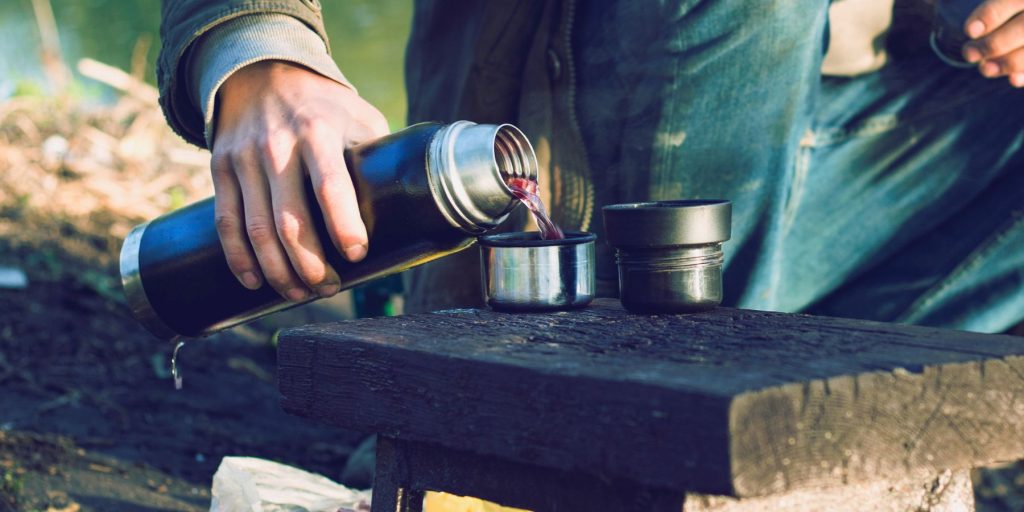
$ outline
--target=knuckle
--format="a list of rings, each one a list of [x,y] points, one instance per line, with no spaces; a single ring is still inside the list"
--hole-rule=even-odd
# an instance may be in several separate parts
[[[236,245],[232,245],[225,248],[225,258],[229,267],[235,274],[254,270],[253,262],[246,251]]]
[[[993,29],[1009,17],[1010,10],[1014,8],[1008,1],[997,0],[984,3],[978,16],[988,29]]]
[[[266,280],[274,290],[283,295],[293,288],[297,286],[297,283],[293,283],[287,272],[280,271],[275,269],[268,269],[264,268],[264,275]]]
[[[216,175],[222,175],[230,173],[232,159],[230,154],[226,151],[215,151],[211,157],[211,171]]]
[[[232,149],[228,152],[227,157],[236,174],[245,169],[251,167],[252,160],[249,155],[256,154],[257,149],[250,143],[246,144]]]
[[[327,274],[326,269],[319,265],[306,270],[301,275],[301,280],[309,286],[315,288],[327,283]]]
[[[276,219],[277,232],[283,242],[290,244],[296,244],[300,239],[306,230],[307,226],[307,222],[299,215],[289,212],[282,212]]]
[[[983,53],[992,56],[998,56],[1003,54],[1008,49],[1003,37],[998,36],[989,37],[984,39],[981,44]]]
[[[346,187],[350,185],[339,172],[326,172],[313,178],[312,183],[314,191],[318,198],[329,200],[335,196],[342,187]]]
[[[283,168],[290,156],[287,141],[281,140],[282,136],[273,134],[262,134],[254,144],[256,153],[269,165],[275,170]]]
[[[295,120],[295,129],[300,136],[305,139],[314,139],[325,135],[328,129],[325,122],[320,118],[316,116],[301,116]]]
[[[998,17],[998,9],[992,2],[988,2],[982,5],[978,13],[978,17],[987,27],[991,27]]]
[[[1017,51],[1006,58],[1002,64],[1002,69],[1009,74],[1015,74],[1024,71],[1024,53]]]
[[[239,234],[241,223],[239,217],[233,214],[221,212],[215,215],[215,226],[217,231],[221,236],[222,238],[226,236],[230,237]]]
[[[255,216],[248,221],[246,228],[247,233],[252,244],[260,246],[275,242],[276,234],[268,218],[261,216]]]

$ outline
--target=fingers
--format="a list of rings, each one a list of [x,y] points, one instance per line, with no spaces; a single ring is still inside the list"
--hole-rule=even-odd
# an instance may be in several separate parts
[[[215,196],[215,224],[229,268],[242,285],[251,290],[258,289],[262,283],[258,262],[246,235],[241,191],[231,165],[231,158],[226,155],[215,155],[211,162],[211,166]]]
[[[275,65],[250,65],[231,75],[218,92],[219,113],[214,144],[217,228],[232,272],[247,288],[258,288],[262,280],[291,302],[309,299],[311,289],[324,296],[335,294],[340,287],[340,278],[324,257],[327,240],[320,240],[314,227],[321,220],[313,215],[323,215],[333,244],[351,261],[361,260],[367,253],[368,233],[361,219],[353,183],[344,161],[343,149],[388,134],[387,124],[380,112],[351,89],[299,66],[283,64]],[[308,170],[319,207],[311,206],[303,166]]]
[[[984,77],[993,78],[1007,76],[1010,84],[1016,87],[1024,87],[1024,13],[1024,0],[990,0],[985,2],[970,16],[965,24],[965,32],[975,40],[966,44],[963,51],[964,57],[968,62],[978,64],[978,70]]]
[[[368,240],[367,231],[361,217],[354,187],[344,159],[343,150],[337,144],[333,131],[313,122],[306,131],[306,139],[302,146],[302,158],[309,172],[316,198],[325,221],[333,244],[349,261],[356,262],[364,258],[368,249]]]
[[[965,21],[964,32],[974,40],[991,33],[1024,10],[1024,0],[988,0],[980,5]]]
[[[1012,18],[989,32],[985,36],[965,44],[964,56],[970,62],[979,62],[983,60],[990,60],[1001,57],[1024,46],[1024,16],[1019,15]]]
[[[300,168],[298,151],[293,145],[284,150],[275,150],[273,146],[267,146],[261,156],[264,172],[268,176],[277,235],[295,272],[307,287],[323,297],[334,295],[340,288],[340,279],[334,270],[326,261],[323,250],[314,227],[305,191],[305,177]]]
[[[251,148],[232,155],[232,163],[240,188],[245,192],[242,194],[247,236],[267,282],[283,297],[295,303],[309,298],[309,291],[293,270],[283,247],[278,237],[267,179],[263,174],[258,152]]]

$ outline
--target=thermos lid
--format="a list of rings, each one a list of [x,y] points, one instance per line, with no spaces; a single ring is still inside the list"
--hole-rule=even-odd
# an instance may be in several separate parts
[[[603,211],[607,242],[616,247],[656,247],[690,245],[700,245],[723,242],[731,238],[731,201],[711,199],[707,200],[680,200],[617,204],[603,207]]]

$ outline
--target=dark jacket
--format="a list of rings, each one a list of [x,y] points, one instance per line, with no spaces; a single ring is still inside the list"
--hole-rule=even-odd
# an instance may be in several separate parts
[[[594,214],[594,197],[585,150],[574,110],[575,79],[571,48],[574,0],[490,0],[486,2],[465,2],[458,0],[416,0],[406,58],[406,81],[409,124],[426,120],[448,122],[464,119],[482,123],[510,122],[519,126],[531,139],[540,161],[542,188],[546,188],[554,220],[569,230],[590,230]],[[187,56],[192,44],[217,24],[248,13],[269,12],[288,14],[306,23],[327,41],[318,0],[163,0],[161,35],[163,43],[157,67],[161,104],[170,125],[188,141],[203,147],[203,123],[199,108],[191,103],[185,81]],[[480,298],[479,273],[472,270],[479,262],[474,250],[438,261],[411,273],[406,280],[409,293],[407,309],[412,311],[479,304]],[[420,289],[447,290],[444,294],[419,293]]]

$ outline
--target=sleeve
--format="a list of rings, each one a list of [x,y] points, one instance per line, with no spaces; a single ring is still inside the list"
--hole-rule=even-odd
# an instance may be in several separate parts
[[[203,111],[193,100],[189,79],[188,63],[196,42],[211,31],[230,20],[253,14],[279,14],[289,16],[299,21],[320,38],[325,49],[329,49],[329,43],[323,24],[320,0],[275,0],[271,2],[264,0],[162,0],[160,33],[162,43],[157,65],[157,79],[160,92],[160,105],[171,128],[190,143],[205,147]]]
[[[281,14],[252,14],[232,19],[210,31],[194,44],[187,63],[187,72],[190,100],[201,112],[204,126],[203,135],[207,147],[212,147],[216,95],[222,84],[236,71],[252,63],[268,60],[283,60],[304,66],[347,87],[354,88],[345,78],[329,54],[323,40],[311,29],[295,18]]]

